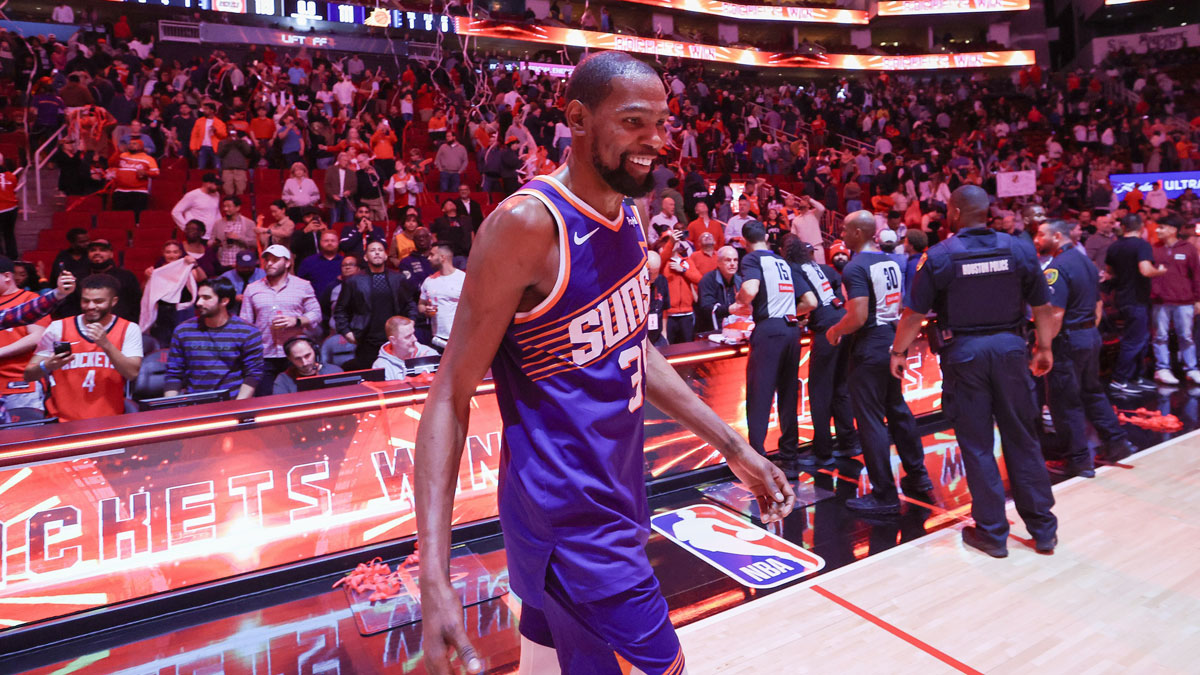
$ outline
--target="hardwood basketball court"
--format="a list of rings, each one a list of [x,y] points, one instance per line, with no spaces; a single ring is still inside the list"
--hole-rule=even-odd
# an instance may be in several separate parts
[[[1030,546],[1010,536],[1008,559],[994,559],[962,544],[958,527],[944,530],[680,629],[690,673],[1090,673],[1196,673],[1200,655],[1200,434],[1198,430],[1137,454],[1118,465],[1100,468],[1095,479],[1074,479],[1055,486],[1060,545],[1052,556],[1039,555]],[[1015,537],[1028,537],[1011,503],[1008,511]]]

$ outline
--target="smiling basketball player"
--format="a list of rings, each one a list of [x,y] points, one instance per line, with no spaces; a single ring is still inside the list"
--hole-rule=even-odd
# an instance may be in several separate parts
[[[503,203],[483,225],[473,249],[452,335],[425,406],[417,438],[416,481],[425,661],[431,673],[448,673],[454,654],[474,673],[484,666],[465,636],[460,603],[448,577],[452,506],[472,396],[490,365],[504,425],[498,496],[512,589],[521,598],[522,672],[553,673],[555,664],[570,675],[621,673],[616,653],[641,673],[676,675],[685,671],[682,652],[644,548],[650,530],[643,470],[643,399],[680,422],[723,454],[734,474],[757,496],[766,523],[784,518],[795,499],[783,473],[759,454],[695,396],[658,350],[645,342],[649,287],[644,230],[627,198],[644,195],[652,188],[651,169],[664,142],[667,102],[664,86],[653,69],[621,52],[605,52],[585,59],[573,72],[567,91],[566,119],[574,147],[565,167],[530,182]]]

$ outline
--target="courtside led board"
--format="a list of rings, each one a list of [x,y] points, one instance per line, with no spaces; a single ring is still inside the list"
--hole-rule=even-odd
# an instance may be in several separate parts
[[[657,514],[651,517],[651,526],[661,534],[745,586],[758,589],[771,589],[810,575],[825,567],[825,560],[799,546],[781,538],[717,506],[701,504]]]

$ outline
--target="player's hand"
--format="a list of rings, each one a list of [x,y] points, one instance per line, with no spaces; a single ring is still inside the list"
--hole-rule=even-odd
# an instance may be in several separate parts
[[[1039,377],[1043,376],[1049,372],[1053,365],[1053,357],[1050,347],[1044,347],[1039,345],[1035,348],[1033,357],[1030,363],[1030,368],[1034,377]]]
[[[898,379],[902,379],[907,366],[907,356],[903,354],[898,354],[892,353],[890,357],[890,371],[893,377]]]
[[[841,336],[835,329],[835,327],[830,327],[827,331],[825,335],[827,340],[831,346],[836,346],[840,343]]]
[[[68,271],[63,271],[60,275],[57,281],[57,286],[55,291],[55,295],[58,300],[63,300],[74,292],[76,285],[76,280],[73,274]]]
[[[726,456],[726,463],[739,481],[755,495],[760,509],[760,519],[764,524],[781,521],[789,514],[795,504],[795,495],[790,483],[780,469],[764,457],[755,452],[746,445],[740,450]]]
[[[88,340],[102,347],[109,342],[106,329],[101,323],[86,323],[83,333]]]
[[[351,345],[357,345],[356,338],[352,332],[348,332],[342,336],[348,341]]]
[[[468,640],[464,628],[461,602],[446,579],[426,584],[424,577],[421,584],[421,599],[424,663],[428,672],[434,675],[448,675],[459,671],[451,669],[451,659],[456,655],[466,667],[468,673],[483,673],[483,663]]]

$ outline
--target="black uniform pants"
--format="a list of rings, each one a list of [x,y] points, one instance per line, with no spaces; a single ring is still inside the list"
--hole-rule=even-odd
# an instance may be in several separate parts
[[[849,344],[844,340],[836,346],[830,345],[823,329],[813,333],[809,363],[807,392],[814,431],[813,444],[813,454],[819,458],[832,458],[833,443],[830,431],[831,417],[836,431],[839,449],[848,450],[853,446],[855,437],[854,420],[847,383]]]
[[[759,454],[766,454],[764,446],[773,398],[776,402],[780,429],[779,450],[785,456],[795,456],[798,448],[798,407],[799,385],[798,373],[800,354],[798,326],[790,325],[783,319],[768,319],[757,323],[750,339],[750,352],[747,362],[746,385],[746,408],[749,443]]]
[[[1053,341],[1054,365],[1046,379],[1049,386],[1048,402],[1057,435],[1061,436],[1069,460],[1079,468],[1090,468],[1094,464],[1086,434],[1086,422],[1090,421],[1104,441],[1124,439],[1126,435],[1117,418],[1099,376],[1099,355],[1102,340],[1097,329],[1084,329],[1064,329]]]
[[[889,430],[894,441],[907,476],[925,475],[924,449],[917,431],[915,419],[903,397],[902,382],[890,374],[890,359],[887,347],[868,345],[869,350],[856,350],[850,359],[849,388],[865,462],[874,495],[881,501],[892,502],[897,500],[897,490],[891,464]]]
[[[971,514],[978,528],[995,544],[1004,544],[1009,532],[1004,483],[994,455],[996,430],[998,426],[1004,462],[1016,508],[1034,538],[1042,542],[1054,536],[1058,522],[1051,511],[1054,499],[1036,431],[1037,410],[1035,406],[1034,385],[1028,366],[1027,344],[1023,338],[1012,332],[987,335],[957,335],[940,353],[943,376],[943,410],[954,429],[962,456],[971,498]]]

